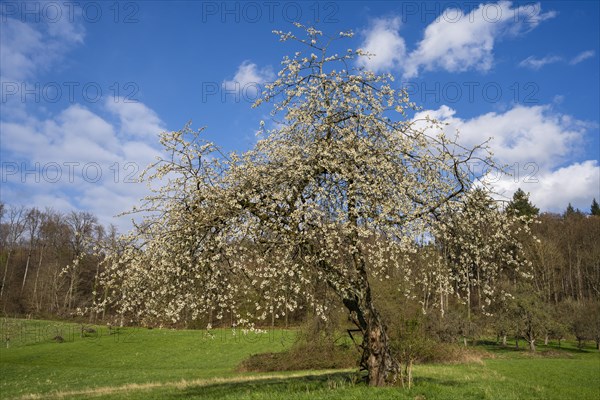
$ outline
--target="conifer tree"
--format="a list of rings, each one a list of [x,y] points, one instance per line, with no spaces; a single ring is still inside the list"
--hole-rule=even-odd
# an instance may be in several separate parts
[[[531,217],[536,217],[539,213],[539,209],[533,205],[529,199],[529,193],[525,193],[520,187],[515,192],[511,201],[507,207],[507,213],[513,215]]]
[[[598,203],[594,197],[590,211],[591,215],[600,216],[600,207]]]

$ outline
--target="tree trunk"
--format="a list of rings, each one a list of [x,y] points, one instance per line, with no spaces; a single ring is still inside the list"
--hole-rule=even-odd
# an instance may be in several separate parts
[[[392,353],[389,339],[385,326],[373,304],[365,259],[360,250],[360,242],[358,232],[358,215],[356,205],[356,194],[354,190],[354,181],[348,180],[348,219],[352,228],[350,236],[354,249],[352,256],[357,276],[351,286],[354,290],[350,292],[341,292],[344,304],[350,313],[350,317],[363,335],[363,342],[359,345],[362,349],[361,368],[368,370],[368,382],[370,386],[384,386],[396,382],[400,368],[399,362]]]
[[[43,252],[45,247],[43,244],[40,250],[40,255],[38,263],[38,267],[36,271],[36,274],[34,284],[32,299],[33,299],[34,307],[38,313],[41,307],[38,302],[37,299],[37,290],[38,286],[39,274],[41,268],[43,256]]]
[[[536,351],[535,340],[536,339],[533,339],[529,340],[529,343],[530,351],[534,352]]]
[[[399,364],[392,354],[389,344],[389,339],[385,328],[377,318],[377,321],[372,321],[366,334],[367,344],[365,348],[367,363],[369,378],[369,385],[374,386],[383,386],[396,381],[399,368]]]
[[[0,288],[0,299],[3,296],[6,283],[6,279],[7,275],[9,262],[12,250],[13,249],[9,249],[7,255],[2,283],[2,285]]]
[[[544,341],[544,345],[546,345],[547,346],[549,342],[549,335],[546,333]]]
[[[98,285],[99,275],[100,265],[100,261],[97,262],[97,263],[92,292],[91,304],[95,303],[97,299],[97,293],[96,293]],[[90,313],[90,323],[95,323],[96,321],[98,312],[96,307],[93,307],[93,309]]]
[[[31,248],[34,247],[30,244],[27,257],[25,269],[22,283],[21,292],[22,292],[26,283],[29,267],[33,249]]]
[[[275,315],[274,310],[272,307],[271,314],[271,330],[274,330],[275,320]]]
[[[505,333],[502,337],[502,346],[505,347],[507,346],[507,336]]]
[[[370,300],[365,303],[359,302],[356,297],[353,299],[343,299],[344,304],[349,311],[351,319],[361,332],[363,337],[362,343],[358,344],[362,352],[360,364],[361,370],[368,370],[368,382],[370,386],[384,386],[388,384],[392,384],[396,382],[400,368],[399,362],[393,355],[390,346],[390,340],[387,334],[385,325],[382,322],[378,313],[370,302]]]
[[[106,300],[108,295],[109,287],[107,284],[104,289],[103,300],[102,319],[102,321],[104,321],[107,307],[106,302]],[[212,315],[211,313],[211,317],[210,321],[212,324]],[[211,311],[212,312],[212,308]]]
[[[414,359],[410,358],[409,359],[407,362],[407,369],[406,367],[407,373],[407,383],[408,389],[411,389],[412,385],[412,372],[413,360]]]

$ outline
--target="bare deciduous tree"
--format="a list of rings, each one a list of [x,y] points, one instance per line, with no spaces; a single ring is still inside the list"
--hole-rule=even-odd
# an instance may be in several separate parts
[[[36,208],[32,208],[27,211],[25,218],[25,227],[29,234],[28,248],[27,257],[21,288],[21,293],[25,286],[31,260],[36,243],[36,238],[38,237],[39,231],[42,221],[42,213]]]
[[[8,209],[8,220],[6,226],[6,230],[7,228],[5,243],[7,250],[7,254],[2,282],[2,286],[0,288],[0,299],[2,299],[6,291],[8,271],[11,255],[14,249],[25,230],[25,210],[24,206],[17,207],[12,205]]]

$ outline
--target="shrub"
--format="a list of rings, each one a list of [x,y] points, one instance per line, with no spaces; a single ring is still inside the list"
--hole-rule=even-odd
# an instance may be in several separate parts
[[[248,371],[263,372],[320,369],[339,369],[356,367],[360,356],[354,345],[349,338],[347,332],[339,328],[343,323],[340,315],[332,315],[329,322],[325,323],[320,318],[314,317],[308,319],[298,333],[296,341],[290,349],[285,352],[256,354],[243,361],[238,367],[238,371]]]

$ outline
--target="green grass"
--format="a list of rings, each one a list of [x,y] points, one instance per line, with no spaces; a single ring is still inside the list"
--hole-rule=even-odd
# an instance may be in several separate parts
[[[11,338],[9,348],[3,345],[0,351],[0,390],[3,398],[11,398],[27,393],[46,393],[56,390],[71,390],[91,387],[123,385],[128,383],[163,382],[178,380],[233,376],[237,365],[251,354],[288,348],[294,339],[290,332],[276,331],[264,334],[233,335],[232,330],[215,330],[213,337],[207,335],[206,331],[124,328],[117,334],[109,335],[107,327],[96,327],[97,333],[81,338],[80,325],[42,321],[8,320],[0,328],[3,338],[9,331]],[[59,333],[66,341],[61,343],[50,340]]]
[[[560,351],[554,346],[540,346],[540,352],[551,351],[545,355],[531,355],[526,351],[514,351],[489,345],[485,346],[494,356],[479,363],[451,365],[417,365],[414,372],[415,386],[409,390],[398,388],[368,388],[352,379],[354,371],[311,371],[280,373],[237,373],[234,368],[250,354],[285,350],[293,343],[294,333],[280,330],[261,335],[233,336],[230,330],[217,330],[211,339],[205,331],[144,329],[129,328],[110,336],[106,328],[99,327],[96,335],[80,338],[79,325],[41,321],[5,320],[0,328],[3,337],[11,335],[10,347],[0,349],[0,395],[2,399],[25,398],[62,398],[77,399],[93,397],[100,399],[252,399],[461,399],[600,399],[600,354],[591,348],[580,351],[570,345]],[[59,332],[66,340],[63,344],[51,340]]]

